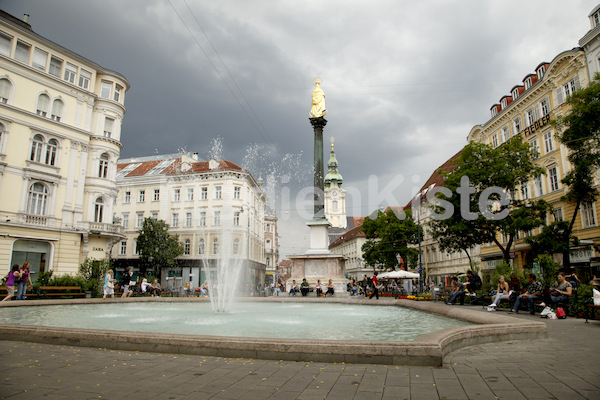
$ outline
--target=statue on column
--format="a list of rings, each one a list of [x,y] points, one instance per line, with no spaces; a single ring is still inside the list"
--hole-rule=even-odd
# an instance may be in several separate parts
[[[328,113],[325,107],[325,95],[323,91],[320,87],[322,79],[318,77],[313,80],[315,88],[312,94],[312,104],[310,114],[310,118],[314,118],[323,117]]]

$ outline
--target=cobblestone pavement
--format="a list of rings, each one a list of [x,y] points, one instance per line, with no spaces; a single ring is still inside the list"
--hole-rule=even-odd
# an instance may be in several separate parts
[[[0,398],[5,399],[145,399],[242,399],[246,400],[307,399],[391,399],[511,399],[600,399],[600,373],[598,352],[600,343],[600,320],[585,324],[582,319],[547,320],[550,339],[514,341],[466,347],[447,355],[444,367],[422,367],[275,361],[132,352],[20,342],[0,341]],[[519,314],[516,318],[540,318]],[[474,307],[472,312],[482,312]]]

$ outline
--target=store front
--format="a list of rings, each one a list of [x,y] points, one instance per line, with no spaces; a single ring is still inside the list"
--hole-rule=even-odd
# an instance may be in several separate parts
[[[40,272],[45,272],[52,269],[51,263],[54,246],[51,242],[34,240],[17,239],[13,242],[10,266],[17,264],[21,267],[26,260],[30,263],[31,279],[34,283]]]

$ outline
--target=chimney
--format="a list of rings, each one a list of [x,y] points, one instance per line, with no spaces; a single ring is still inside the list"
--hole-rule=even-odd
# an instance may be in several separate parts
[[[198,152],[194,152],[192,156],[192,157],[195,161],[199,161],[198,160],[199,153]]]
[[[25,13],[23,17],[23,20],[25,23],[29,23],[29,19],[30,15]]]

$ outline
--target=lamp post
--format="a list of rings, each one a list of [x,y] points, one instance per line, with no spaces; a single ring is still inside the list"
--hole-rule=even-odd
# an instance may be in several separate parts
[[[422,293],[424,288],[423,287],[423,274],[422,261],[421,238],[421,231],[420,216],[422,196],[427,192],[427,189],[417,193],[413,199],[413,207],[417,201],[414,200],[418,200],[417,218],[418,230],[418,241],[419,263],[418,271],[419,273],[419,292]]]

